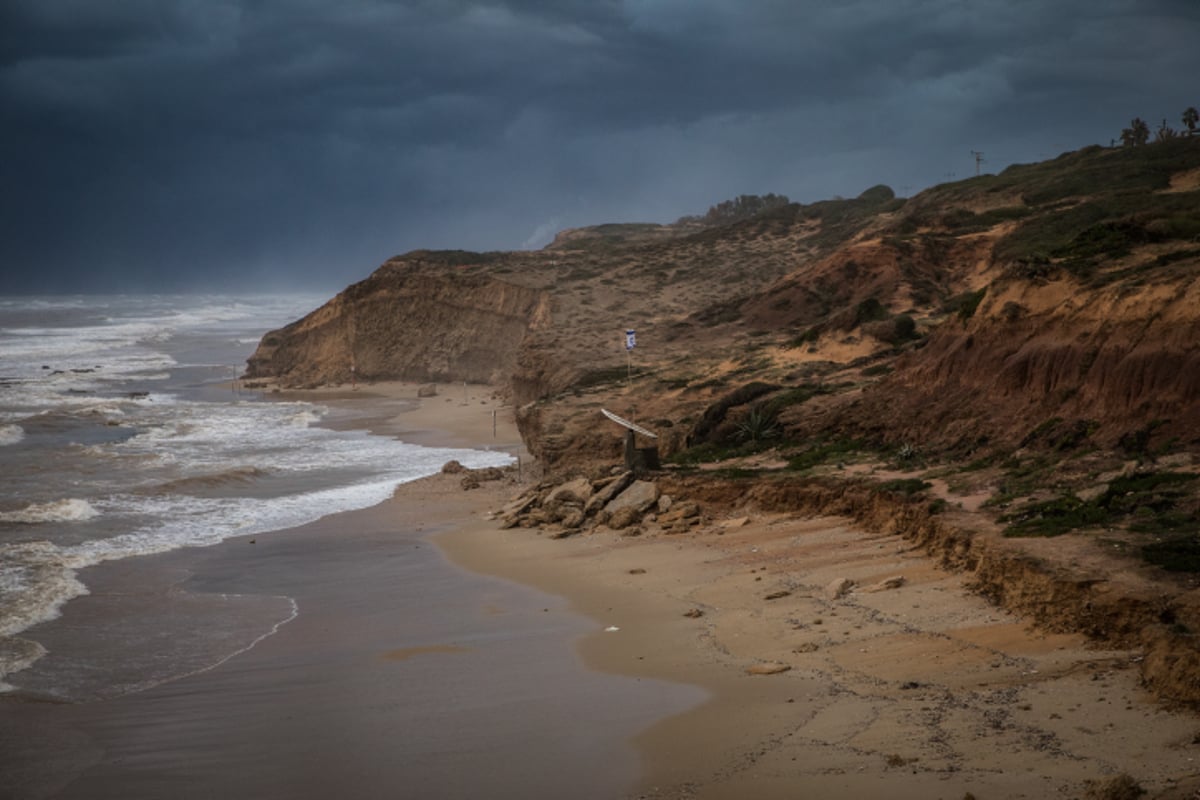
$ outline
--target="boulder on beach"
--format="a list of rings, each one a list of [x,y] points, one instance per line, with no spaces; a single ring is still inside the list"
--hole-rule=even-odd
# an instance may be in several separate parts
[[[685,533],[702,522],[701,509],[697,503],[689,501],[673,503],[669,511],[658,514],[657,521],[665,533],[672,534]]]
[[[560,520],[560,524],[565,528],[571,530],[575,530],[582,526],[585,519],[582,509],[577,508],[571,508],[563,514]]]
[[[610,514],[614,514],[626,508],[633,509],[636,514],[640,516],[656,504],[659,495],[657,485],[651,481],[635,480],[626,489],[605,505],[604,510]]]
[[[582,508],[592,496],[593,492],[591,483],[586,478],[579,478],[560,485],[552,490],[543,502],[543,507],[550,508],[561,505],[574,505]]]
[[[666,533],[682,532],[699,523],[701,512],[697,503],[662,497],[656,484],[649,480],[634,480],[633,473],[627,471],[613,476],[598,479],[576,478],[561,483],[544,482],[526,491],[492,515],[501,521],[501,528],[525,527],[529,528],[551,523],[572,532],[604,525],[626,536],[643,534],[643,522],[657,522]]]
[[[622,530],[635,524],[640,520],[640,515],[636,508],[629,506],[625,506],[607,515],[607,523],[608,527],[614,530]]]
[[[596,488],[594,493],[587,501],[584,508],[585,515],[591,516],[607,505],[613,498],[626,489],[633,480],[633,472],[626,471],[610,479]]]

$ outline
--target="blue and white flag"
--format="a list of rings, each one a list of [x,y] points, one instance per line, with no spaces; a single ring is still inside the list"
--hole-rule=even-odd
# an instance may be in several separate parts
[[[625,330],[625,346],[627,351],[632,351],[636,345],[636,337],[635,330],[631,329]]]

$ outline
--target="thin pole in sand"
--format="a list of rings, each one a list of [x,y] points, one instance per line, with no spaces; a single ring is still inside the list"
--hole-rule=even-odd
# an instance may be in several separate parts
[[[627,385],[631,386],[632,382],[632,354],[633,350],[636,345],[636,333],[634,329],[627,329],[625,332],[625,347],[627,355]]]
[[[496,438],[497,434],[497,413],[494,408],[491,413],[492,413],[493,433],[493,438]]]

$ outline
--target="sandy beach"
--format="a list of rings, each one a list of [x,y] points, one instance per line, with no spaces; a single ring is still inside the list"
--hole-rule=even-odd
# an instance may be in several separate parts
[[[845,519],[742,511],[727,519],[716,507],[708,524],[680,536],[653,530],[633,538],[606,530],[559,539],[530,528],[500,529],[492,514],[520,487],[495,483],[456,495],[471,508],[469,519],[433,539],[456,563],[478,572],[506,577],[560,596],[595,623],[577,646],[587,665],[611,674],[652,678],[704,688],[708,701],[649,726],[634,738],[645,768],[632,796],[648,798],[842,797],[951,798],[1116,797],[1134,783],[1156,797],[1191,797],[1200,786],[1200,721],[1190,711],[1165,708],[1138,684],[1139,652],[1098,649],[1083,636],[1043,632],[970,591],[967,575],[941,570],[924,553],[896,535],[866,533]],[[455,476],[439,476],[399,490],[418,494],[457,491]],[[490,435],[490,416],[463,414],[464,436]],[[418,414],[446,415],[455,403],[445,398],[428,401]],[[437,422],[414,414],[398,419],[434,429]]]
[[[656,724],[636,739],[649,764],[639,797],[817,797],[961,798],[1082,797],[1125,772],[1155,795],[1189,797],[1196,787],[1199,724],[1192,714],[1163,709],[1138,684],[1135,652],[1095,650],[1080,636],[1041,633],[968,591],[960,575],[946,573],[893,537],[866,535],[836,518],[794,519],[778,515],[732,522],[679,541],[678,537],[620,538],[610,533],[553,541],[528,530],[490,531],[483,525],[446,534],[438,541],[471,567],[500,572],[570,597],[574,607],[621,630],[587,636],[580,646],[588,664],[621,674],[639,674],[702,685],[713,697],[695,710]],[[846,595],[832,600],[826,588],[843,577],[858,585]],[[899,588],[883,588],[902,576]]]
[[[224,544],[102,564],[80,573],[91,593],[66,605],[61,618],[30,631],[50,652],[17,683],[24,691],[0,696],[0,798],[71,798],[584,797],[602,800],[627,793],[642,769],[631,735],[703,700],[696,687],[599,673],[585,665],[571,644],[592,629],[592,621],[571,610],[563,598],[454,566],[430,541],[435,532],[469,522],[516,484],[487,483],[478,492],[464,492],[458,476],[401,486],[393,499],[376,507],[328,517],[297,529],[228,540]],[[365,424],[429,443],[520,449],[510,424],[493,436],[489,397],[428,399],[417,409],[415,387],[395,386],[380,392],[327,393],[343,414],[334,424]],[[54,693],[67,679],[85,695],[63,703]]]
[[[943,571],[899,537],[865,533],[841,519],[752,512],[726,519],[717,508],[691,534],[626,536],[604,530],[555,540],[533,528],[500,529],[492,514],[522,487],[541,478],[520,447],[510,414],[483,387],[454,387],[417,403],[412,385],[387,384],[308,393],[347,411],[343,421],[418,442],[495,448],[522,455],[522,472],[464,490],[461,474],[445,474],[401,486],[390,502],[285,532],[93,568],[82,576],[92,590],[42,631],[51,651],[40,670],[85,668],[106,648],[88,622],[152,604],[128,594],[134,575],[149,597],[168,598],[229,630],[270,632],[221,662],[134,693],[72,705],[1,698],[0,795],[16,797],[307,797],[980,798],[1086,797],[1125,774],[1155,797],[1191,797],[1200,785],[1200,723],[1193,714],[1163,708],[1137,685],[1137,652],[1096,650],[1081,636],[1042,633],[970,592],[963,575]]]

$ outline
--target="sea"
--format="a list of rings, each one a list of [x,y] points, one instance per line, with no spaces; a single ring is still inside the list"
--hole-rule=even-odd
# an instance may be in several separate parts
[[[90,565],[184,548],[211,545],[232,537],[293,528],[329,514],[372,506],[390,497],[397,484],[435,473],[451,458],[473,468],[509,464],[511,456],[501,452],[421,447],[333,422],[339,412],[316,403],[281,400],[245,388],[236,380],[263,333],[299,318],[325,301],[325,296],[289,294],[253,295],[0,296],[0,691],[12,690],[14,677],[47,654],[46,647],[22,633],[59,615],[65,603],[89,592],[79,573]]]

